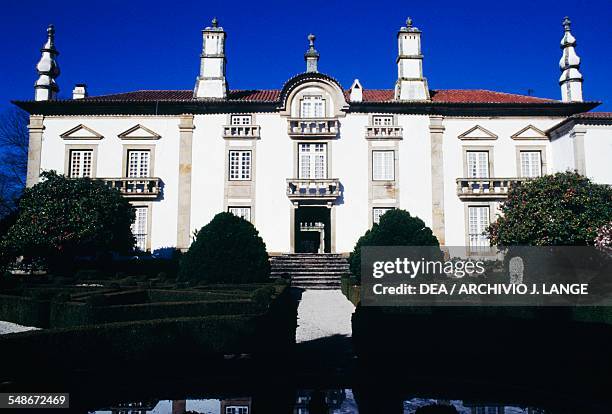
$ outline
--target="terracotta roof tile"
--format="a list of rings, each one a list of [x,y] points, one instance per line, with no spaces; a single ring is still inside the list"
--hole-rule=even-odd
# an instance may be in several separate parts
[[[583,112],[585,113],[580,113],[572,115],[570,118],[585,119],[597,120],[600,119],[612,119],[612,112]]]
[[[448,89],[450,90],[431,90],[431,102],[448,103],[542,103],[559,102],[554,100],[529,96],[484,90]],[[86,97],[84,101],[175,101],[188,101],[193,99],[193,90],[139,90],[130,92]],[[234,101],[277,102],[280,96],[280,90],[231,90],[228,95],[228,99]],[[394,94],[393,89],[363,89],[363,102],[393,102]],[[345,90],[345,95],[348,99],[351,91]]]
[[[486,90],[475,90],[453,89],[447,90],[435,90],[431,91],[431,98],[433,102],[466,103],[538,103],[555,102],[555,100],[530,96],[506,93]]]

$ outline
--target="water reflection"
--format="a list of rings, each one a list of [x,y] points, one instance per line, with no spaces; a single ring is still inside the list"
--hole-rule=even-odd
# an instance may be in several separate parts
[[[251,397],[238,396],[230,398],[210,399],[193,399],[150,401],[123,403],[111,407],[89,412],[96,414],[243,414],[252,414],[253,399]],[[414,398],[403,402],[403,414],[547,414],[544,410],[535,408],[511,406],[497,403],[480,403],[458,400],[446,400],[422,398]],[[337,390],[299,390],[296,394],[294,405],[291,411],[294,414],[346,414],[359,413],[358,405],[352,389],[339,389]]]

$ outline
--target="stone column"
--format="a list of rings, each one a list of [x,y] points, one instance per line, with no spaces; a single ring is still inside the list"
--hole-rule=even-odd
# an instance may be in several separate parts
[[[194,124],[194,115],[181,115],[179,125],[179,153],[178,186],[178,205],[177,228],[177,249],[186,250],[190,247],[190,227],[191,205],[191,190],[192,168],[192,147]]]
[[[430,137],[431,159],[432,200],[432,230],[441,245],[445,245],[445,229],[444,206],[444,179],[443,156],[443,136],[445,128],[443,124],[443,116],[430,116]]]
[[[39,181],[41,164],[42,137],[44,128],[43,122],[44,118],[42,115],[31,115],[29,125],[28,124],[29,135],[28,156],[27,167],[26,186],[30,187],[34,185]]]
[[[584,137],[586,133],[586,128],[583,126],[577,125],[570,131],[570,137],[573,143],[574,161],[574,166],[577,172],[582,175],[586,175],[586,169],[585,150]]]

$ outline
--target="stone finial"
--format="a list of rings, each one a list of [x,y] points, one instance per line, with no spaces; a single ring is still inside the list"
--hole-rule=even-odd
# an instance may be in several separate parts
[[[582,90],[582,86],[583,78],[580,72],[580,58],[577,54],[575,49],[577,41],[571,32],[571,22],[569,18],[565,17],[562,22],[564,32],[560,44],[562,51],[562,56],[559,62],[559,66],[562,73],[559,79],[559,83],[561,88],[562,102],[579,102],[583,101]]]
[[[571,26],[571,22],[568,16],[565,16],[562,23],[563,26],[565,31],[570,31]]]
[[[218,19],[215,17],[214,16],[211,23],[213,28],[218,28]]]
[[[413,25],[412,19],[411,17],[407,17],[406,24],[406,28],[410,29],[411,27],[412,29],[412,23]]]
[[[311,33],[308,36],[309,44],[309,48],[304,56],[306,61],[307,66],[306,68],[306,72],[318,72],[318,61],[320,56],[318,52],[315,48],[314,43],[316,39],[315,35]]]
[[[59,54],[55,47],[55,28],[51,23],[47,29],[47,39],[41,51],[41,57],[36,67],[39,76],[35,84],[35,100],[40,101],[54,99],[59,89],[55,81],[55,80],[60,74],[59,64],[57,63],[56,58]]]

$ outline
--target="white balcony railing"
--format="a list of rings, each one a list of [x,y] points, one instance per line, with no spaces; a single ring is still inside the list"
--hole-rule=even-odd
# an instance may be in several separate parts
[[[402,138],[402,126],[366,126],[366,138]]]
[[[293,200],[316,199],[324,199],[333,200],[341,196],[341,192],[339,179],[306,179],[292,178],[287,180],[287,196]]]
[[[144,178],[100,178],[100,180],[104,181],[109,187],[118,189],[121,193],[123,195],[130,198],[156,198],[161,194],[160,178],[150,177]]]
[[[337,136],[339,129],[339,121],[335,118],[290,118],[288,121],[288,135],[293,136]]]
[[[260,138],[260,125],[227,125],[223,127],[223,136],[226,138]]]
[[[507,198],[508,190],[514,185],[519,184],[525,180],[524,178],[459,178],[456,180],[457,186],[457,195],[461,198]]]

